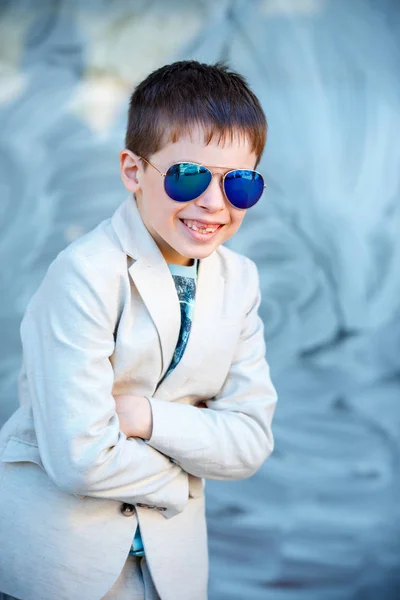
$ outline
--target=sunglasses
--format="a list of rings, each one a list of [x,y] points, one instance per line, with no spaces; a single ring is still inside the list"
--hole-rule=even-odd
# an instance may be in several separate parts
[[[215,174],[211,172],[209,168],[194,162],[182,162],[174,164],[164,173],[144,157],[139,157],[159,172],[164,177],[164,188],[168,196],[173,200],[179,202],[188,202],[197,199],[208,189]],[[222,184],[225,197],[235,208],[245,210],[255,205],[261,197],[266,186],[262,175],[256,171],[245,169],[232,169],[223,175]]]

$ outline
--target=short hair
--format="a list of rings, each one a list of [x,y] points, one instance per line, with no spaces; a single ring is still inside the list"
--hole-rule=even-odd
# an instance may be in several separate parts
[[[249,140],[251,149],[256,155],[258,165],[267,139],[267,119],[258,99],[249,87],[245,78],[220,61],[212,65],[191,60],[175,62],[164,66],[150,73],[134,90],[130,99],[125,144],[126,148],[138,155],[147,158],[171,142],[175,142],[182,136],[190,133],[194,126],[201,126],[205,134],[206,145],[217,135],[218,144],[229,136],[231,142],[237,134]]]

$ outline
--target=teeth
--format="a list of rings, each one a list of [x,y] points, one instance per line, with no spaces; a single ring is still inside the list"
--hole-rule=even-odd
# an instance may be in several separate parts
[[[202,228],[196,225],[191,221],[185,220],[183,220],[186,225],[190,228],[196,231],[199,231],[203,233],[214,232],[219,227],[218,225],[213,227]]]

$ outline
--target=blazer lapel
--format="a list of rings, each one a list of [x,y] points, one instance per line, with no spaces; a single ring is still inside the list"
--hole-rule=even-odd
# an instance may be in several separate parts
[[[180,307],[173,278],[164,257],[143,222],[134,197],[130,197],[118,207],[110,220],[124,250],[133,260],[128,269],[130,275],[158,331],[162,357],[162,370],[156,390],[164,398],[175,396],[177,388],[181,387],[194,369],[199,365],[218,325],[222,310],[224,279],[220,273],[218,255],[214,252],[199,263],[194,312],[191,330],[185,351],[179,363],[168,377],[162,380],[172,360],[179,335],[180,325]]]
[[[209,346],[213,341],[213,337],[217,328],[222,311],[222,304],[224,280],[218,269],[218,258],[215,252],[206,258],[199,261],[199,266],[194,310],[192,323],[187,345],[179,363],[167,378],[158,385],[157,390],[162,398],[172,396],[176,397],[176,390],[181,388],[189,377],[200,364]],[[172,351],[171,358],[168,357],[168,368],[175,348],[174,344]]]

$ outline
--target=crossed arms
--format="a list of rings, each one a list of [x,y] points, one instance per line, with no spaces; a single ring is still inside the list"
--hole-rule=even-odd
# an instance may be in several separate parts
[[[269,377],[269,368],[265,358],[264,326],[258,314],[260,295],[257,269],[252,261],[248,261],[252,284],[241,334],[229,372],[222,388],[214,398],[204,399],[205,409],[152,397],[139,397],[137,403],[132,403],[131,420],[125,404],[125,417],[118,399],[112,396],[114,374],[110,359],[114,348],[112,307],[108,304],[110,283],[80,255],[63,251],[50,266],[38,290],[29,304],[21,324],[21,335],[24,366],[31,398],[34,424],[43,465],[50,478],[62,489],[70,493],[129,502],[151,502],[168,506],[176,513],[182,511],[188,495],[188,474],[211,479],[239,479],[249,477],[261,466],[273,449],[271,425],[276,403],[276,393]]]

